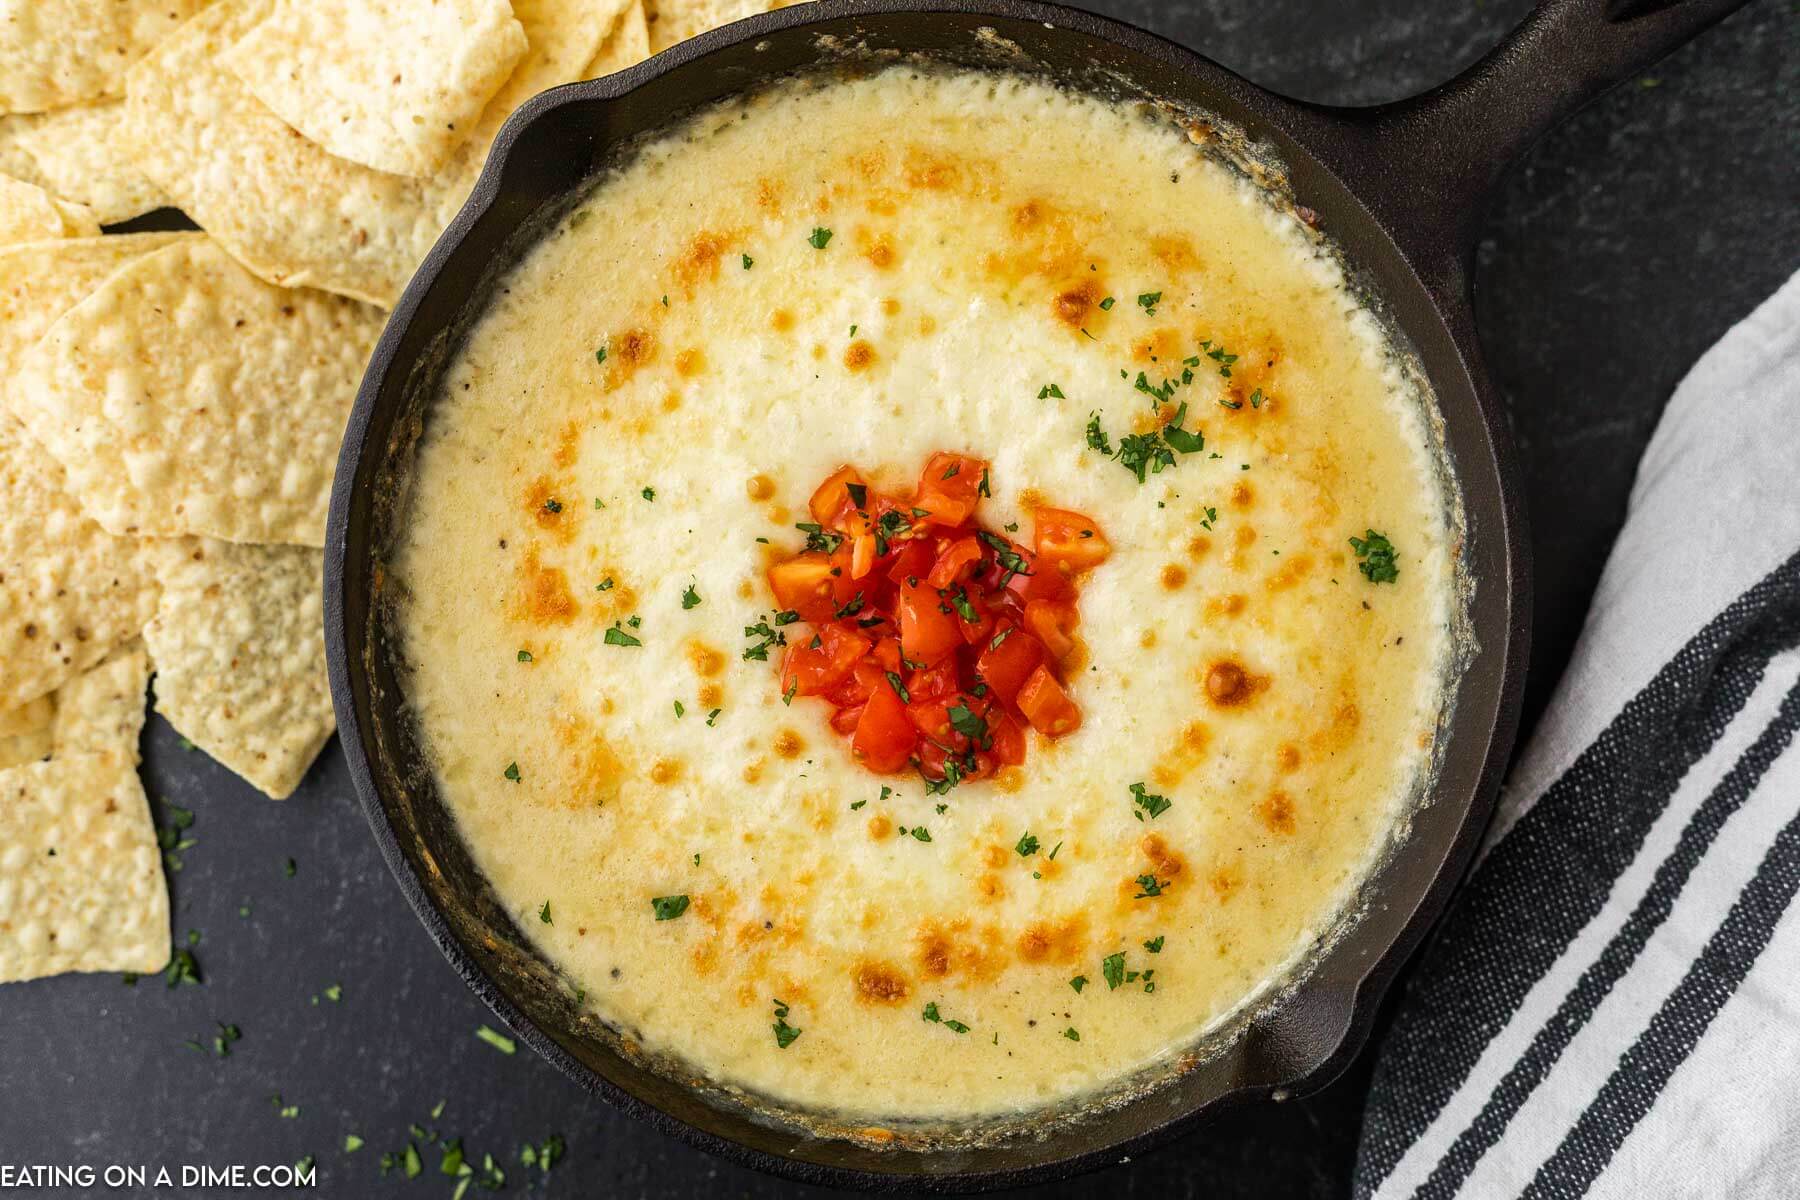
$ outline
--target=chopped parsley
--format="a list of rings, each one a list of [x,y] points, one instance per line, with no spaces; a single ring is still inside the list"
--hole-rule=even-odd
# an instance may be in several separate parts
[[[1041,388],[1037,396],[1038,399],[1054,398],[1061,399],[1066,398],[1063,392],[1056,383],[1050,383]]]
[[[929,843],[932,839],[928,830],[923,826],[916,826],[911,829],[911,836],[917,841]]]
[[[673,709],[677,718],[679,719],[685,716],[685,705],[678,699],[673,701]]]
[[[1349,541],[1359,561],[1357,565],[1362,574],[1373,584],[1396,582],[1398,574],[1397,561],[1399,556],[1386,535],[1369,528],[1363,538],[1350,537]]]
[[[884,675],[889,685],[903,704],[911,704],[911,697],[899,674],[888,670]],[[884,797],[887,790],[884,788]]]
[[[542,506],[544,511],[553,514],[557,514],[563,512],[563,506],[560,501],[554,498],[548,498]]]
[[[812,231],[807,240],[815,249],[824,250],[832,238],[834,231],[823,227],[815,227]]]
[[[1040,841],[1029,832],[1021,836],[1015,847],[1015,851],[1022,857],[1028,857],[1036,853],[1040,847]]]
[[[654,502],[656,495],[655,488],[651,486],[647,486],[642,489],[641,494],[644,499],[648,501]]]
[[[949,592],[947,597],[962,619],[971,624],[979,624],[982,619],[974,608],[963,586],[958,585]]]
[[[1144,782],[1138,782],[1130,785],[1129,789],[1133,797],[1134,815],[1141,822],[1147,814],[1153,820],[1171,807],[1171,802],[1164,796],[1147,792]]]
[[[1106,433],[1101,424],[1099,413],[1091,413],[1086,429],[1086,442],[1089,447],[1109,457],[1113,456],[1115,452]]]
[[[478,1027],[475,1036],[503,1054],[510,1055],[516,1053],[516,1044],[513,1039],[501,1034],[484,1024]]]
[[[1010,542],[985,530],[979,530],[978,537],[995,551],[998,564],[1002,568],[1003,574],[998,586],[1004,588],[1014,576],[1021,575],[1028,576],[1032,574],[1025,559]]]
[[[752,646],[743,647],[743,657],[756,662],[769,662],[769,651],[776,646],[787,646],[787,633],[770,627],[769,621],[764,620],[743,627],[743,637],[754,637],[761,640]],[[787,612],[777,612],[775,624],[787,624],[797,618],[797,613],[791,617]],[[782,617],[788,617],[788,621],[783,621]]]
[[[521,773],[518,765],[516,761],[509,764],[503,772],[503,777],[512,782],[517,783],[521,781]]]
[[[1153,939],[1147,940],[1142,943],[1144,947],[1149,953],[1156,954],[1161,952],[1165,942],[1165,938],[1162,934]]]
[[[922,1018],[926,1022],[942,1024],[947,1028],[958,1034],[966,1034],[971,1028],[958,1020],[946,1019],[941,1016],[936,1002],[931,1002],[924,1006]]]
[[[1140,293],[1137,298],[1138,305],[1144,309],[1147,315],[1154,316],[1156,312],[1156,306],[1162,298],[1162,291]]]
[[[983,717],[969,709],[966,705],[959,704],[948,707],[947,714],[952,728],[975,745],[986,748],[990,740],[987,723]]]
[[[788,1024],[787,1020],[790,1010],[785,1002],[776,997],[773,1012],[775,1021],[772,1027],[778,1048],[785,1049],[797,1039],[803,1031]]]
[[[541,923],[547,924],[553,924],[550,901],[546,900],[539,909],[538,916]]]
[[[1084,975],[1078,975],[1070,980],[1069,984],[1076,993],[1080,994],[1088,983],[1088,978]]]
[[[1231,378],[1231,365],[1238,361],[1238,356],[1227,351],[1223,344],[1216,344],[1209,340],[1202,340],[1201,346],[1207,357],[1219,364],[1218,370],[1221,377]]]
[[[702,602],[695,582],[691,582],[682,594],[681,603],[683,610],[689,610],[697,606]]]
[[[651,903],[655,919],[660,922],[679,918],[689,909],[690,899],[687,894],[653,897]]]
[[[1142,874],[1135,879],[1141,891],[1133,899],[1139,899],[1156,897],[1161,895],[1166,885],[1166,881],[1158,881],[1153,874]]]
[[[818,523],[798,523],[795,527],[807,535],[805,550],[828,554],[833,553],[844,540],[842,535],[826,530]]]
[[[749,254],[745,253],[741,255],[742,268],[747,271],[751,269],[754,264],[754,259]]]
[[[520,649],[517,653],[517,661],[521,663],[530,663],[534,661],[533,655],[527,649]]]
[[[1125,982],[1125,956],[1122,951],[1108,956],[1103,960],[1102,967],[1103,976],[1110,990],[1115,990]]]
[[[600,592],[604,592],[612,589],[616,586],[613,578],[609,576],[603,579],[600,583],[596,585],[596,591]]]
[[[619,623],[615,622],[613,626],[606,630],[603,637],[605,644],[626,647],[638,647],[642,645],[641,640],[624,630]]]
[[[1099,302],[1098,307],[1103,311],[1110,311],[1114,306],[1116,302],[1114,297],[1108,296]]]
[[[1063,1037],[1074,1042],[1081,1042],[1081,1037],[1078,1031],[1073,1027],[1068,1027],[1063,1032]]]
[[[603,345],[595,351],[595,356],[597,363],[604,364],[607,358],[608,352],[607,346]]]

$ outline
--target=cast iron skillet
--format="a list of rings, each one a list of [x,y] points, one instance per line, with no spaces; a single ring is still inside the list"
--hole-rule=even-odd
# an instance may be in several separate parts
[[[1222,1106],[1323,1087],[1360,1048],[1383,990],[1442,909],[1475,850],[1515,733],[1529,627],[1527,541],[1505,421],[1482,370],[1467,281],[1483,198],[1509,163],[1554,122],[1739,7],[1745,0],[1547,0],[1493,52],[1451,83],[1408,101],[1366,109],[1332,109],[1277,97],[1176,44],[1085,12],[1016,0],[828,0],[772,12],[714,31],[615,76],[561,88],[530,101],[505,125],[475,192],[407,287],[374,354],[348,425],[332,499],[325,565],[326,617],[331,686],[352,776],[383,853],[418,915],[465,980],[528,1044],[590,1090],[690,1142],[746,1164],[808,1182],[886,1189],[981,1190],[1073,1173],[1164,1142]],[[1443,418],[1443,445],[1460,482],[1467,521],[1464,564],[1476,584],[1466,612],[1477,647],[1456,684],[1453,715],[1442,734],[1440,778],[1404,842],[1366,887],[1364,916],[1322,956],[1284,1004],[1256,1015],[1223,1052],[1121,1106],[1047,1128],[1040,1137],[966,1149],[917,1144],[877,1150],[746,1111],[691,1081],[660,1073],[579,1018],[577,1009],[475,872],[423,767],[379,620],[380,556],[403,509],[400,491],[424,409],[459,325],[480,303],[493,276],[622,140],[775,75],[831,61],[821,37],[986,67],[975,31],[986,27],[1017,44],[1033,70],[1078,87],[1151,97],[1216,114],[1270,150],[1284,166],[1294,205],[1310,209],[1427,376]]]

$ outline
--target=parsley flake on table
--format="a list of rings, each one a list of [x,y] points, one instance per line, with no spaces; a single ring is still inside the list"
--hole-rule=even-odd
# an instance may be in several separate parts
[[[484,1024],[478,1027],[475,1033],[476,1037],[501,1053],[512,1056],[516,1051],[516,1044],[514,1040],[492,1029]]]
[[[1359,561],[1357,565],[1362,574],[1373,584],[1396,582],[1398,574],[1397,561],[1399,556],[1386,535],[1372,529],[1367,530],[1363,538],[1350,537],[1349,541]]]

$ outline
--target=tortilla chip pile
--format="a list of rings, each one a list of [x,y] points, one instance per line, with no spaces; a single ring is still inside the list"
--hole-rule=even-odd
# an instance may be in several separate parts
[[[553,86],[618,70],[705,28],[774,6],[766,0],[38,0],[0,7],[0,983],[77,970],[157,971],[169,960],[169,903],[153,822],[137,769],[145,690],[154,674],[155,707],[186,739],[275,799],[290,795],[334,728],[324,666],[320,573],[329,491],[343,426],[386,309],[471,190],[502,122],[526,99]],[[201,231],[101,235],[101,227],[173,206]]]

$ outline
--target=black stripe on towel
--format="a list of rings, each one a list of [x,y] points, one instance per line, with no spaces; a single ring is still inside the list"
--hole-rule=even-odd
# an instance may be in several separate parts
[[[1509,1123],[1620,978],[1624,976],[1654,933],[1661,927],[1694,870],[1728,819],[1754,794],[1769,766],[1788,748],[1800,726],[1800,687],[1789,690],[1774,719],[1712,790],[1683,829],[1675,847],[1657,869],[1651,883],[1630,916],[1536,1035],[1522,1057],[1510,1068],[1473,1122],[1463,1131],[1416,1194],[1422,1200],[1440,1200],[1453,1196],[1481,1157],[1501,1138]]]
[[[1700,956],[1630,1050],[1623,1055],[1615,1072],[1523,1194],[1523,1200],[1582,1197],[1626,1138],[1653,1105],[1674,1072],[1683,1063],[1749,971],[1800,888],[1800,816],[1783,828],[1768,855]]]
[[[1370,1195],[1459,1087],[1488,1043],[1513,1015],[1531,987],[1596,913],[1683,777],[1740,711],[1775,651],[1795,640],[1800,604],[1800,555],[1794,555],[1723,610],[1666,664],[1491,851],[1450,913],[1412,983],[1376,1068],[1358,1163],[1357,1195]]]

